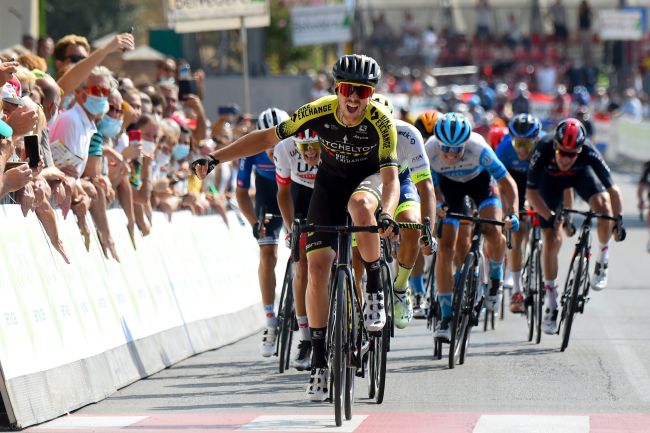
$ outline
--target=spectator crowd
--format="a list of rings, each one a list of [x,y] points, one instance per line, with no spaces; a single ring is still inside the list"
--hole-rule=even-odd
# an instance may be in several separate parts
[[[86,249],[90,248],[92,221],[105,258],[120,261],[112,234],[116,230],[128,230],[133,248],[137,249],[136,229],[145,237],[152,232],[153,210],[164,212],[170,220],[178,209],[189,209],[193,214],[219,213],[227,225],[226,211],[234,185],[234,171],[224,166],[202,182],[192,175],[189,164],[192,160],[230,142],[255,127],[250,115],[242,115],[232,106],[212,123],[207,120],[201,98],[203,77],[200,71],[192,73],[187,62],[169,58],[159,63],[156,76],[147,81],[134,83],[130,77],[100,65],[112,53],[135,49],[133,34],[118,34],[104,47],[92,50],[86,38],[78,35],[68,35],[55,42],[49,36],[38,39],[23,37],[23,44],[0,51],[0,86],[2,97],[0,104],[0,203],[18,203],[24,216],[33,211],[40,221],[53,247],[68,264],[69,259],[57,225],[57,207],[64,219],[73,214]],[[125,223],[115,226],[110,225],[106,209],[118,206],[123,210]]]

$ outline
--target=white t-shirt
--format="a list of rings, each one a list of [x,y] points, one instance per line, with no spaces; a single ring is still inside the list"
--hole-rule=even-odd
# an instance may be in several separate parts
[[[316,175],[318,167],[307,164],[300,154],[292,137],[289,137],[279,142],[275,147],[273,155],[276,171],[276,180],[279,184],[284,186],[289,185],[292,181],[296,183],[313,189]]]
[[[83,173],[88,159],[88,155],[91,139],[93,135],[97,131],[95,123],[89,119],[86,113],[77,102],[73,107],[66,111],[61,113],[53,124],[50,129],[50,143],[52,144],[57,141],[64,145],[74,154],[82,159],[74,165],[79,178]]]

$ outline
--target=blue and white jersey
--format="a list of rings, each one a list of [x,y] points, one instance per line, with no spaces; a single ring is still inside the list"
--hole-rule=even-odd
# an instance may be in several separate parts
[[[251,175],[254,167],[256,175],[257,175],[270,180],[275,180],[275,166],[265,151],[259,153],[248,157],[242,158],[239,161],[239,167],[237,175],[237,187],[246,189],[250,189],[251,179]]]
[[[443,176],[455,182],[464,183],[473,179],[479,175],[482,171],[487,170],[492,177],[498,181],[507,176],[507,171],[505,167],[481,135],[472,132],[467,142],[465,143],[463,156],[456,162],[450,165],[444,161],[440,155],[439,145],[445,145],[433,136],[425,143],[425,149],[429,159],[434,183],[438,185],[438,177]]]
[[[411,180],[416,184],[423,180],[431,178],[429,162],[424,146],[424,141],[420,132],[412,125],[407,122],[397,119],[392,120],[396,127],[398,140],[397,143],[397,158],[399,166],[399,173],[400,181],[410,173]]]
[[[508,170],[508,171],[521,173],[523,174],[527,172],[529,165],[529,160],[520,160],[513,146],[511,134],[507,134],[502,139],[497,146],[495,151],[497,156]],[[546,133],[541,130],[539,138],[543,137]]]

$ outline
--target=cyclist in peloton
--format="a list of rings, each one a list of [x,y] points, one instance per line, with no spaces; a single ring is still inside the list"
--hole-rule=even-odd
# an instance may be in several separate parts
[[[556,323],[558,311],[557,296],[558,255],[562,241],[562,237],[556,220],[560,218],[555,212],[562,203],[564,189],[573,188],[581,198],[587,202],[593,211],[616,217],[617,221],[612,229],[612,221],[599,219],[597,225],[597,233],[599,244],[592,284],[593,290],[603,290],[607,284],[609,240],[613,232],[616,241],[621,241],[626,237],[622,219],[622,197],[619,189],[614,183],[609,169],[605,162],[587,137],[585,129],[581,122],[573,118],[568,118],[558,124],[554,133],[544,136],[536,146],[531,157],[527,180],[527,195],[529,202],[539,215],[543,239],[542,264],[546,294],[542,326],[545,333],[553,335],[556,331]]]
[[[278,187],[277,200],[289,237],[292,230],[294,218],[302,219],[306,218],[318,167],[320,149],[317,134],[309,129],[281,141],[275,146],[273,153]],[[311,341],[306,310],[305,297],[307,285],[307,261],[305,253],[305,234],[300,238],[300,260],[295,266],[295,273],[293,281],[293,288],[296,316],[300,333],[296,355],[292,361],[292,366],[300,371],[310,370]]]
[[[276,282],[275,269],[277,261],[277,247],[283,219],[274,216],[264,227],[259,227],[258,216],[263,207],[264,212],[279,215],[279,210],[277,200],[277,186],[275,180],[275,165],[266,152],[262,151],[254,155],[243,158],[239,161],[239,167],[237,178],[236,197],[240,208],[244,216],[252,226],[254,236],[257,240],[260,250],[260,260],[258,270],[258,276],[266,320],[266,326],[264,330],[260,350],[261,356],[270,357],[275,353],[277,320],[275,313],[275,298]],[[289,117],[286,112],[277,108],[268,108],[259,115],[257,126],[258,130],[265,129],[278,124]],[[249,192],[253,167],[255,172],[255,202],[254,206]]]
[[[425,263],[423,254],[418,255],[409,279],[409,286],[412,288],[414,296],[413,315],[414,318],[425,318],[430,304],[426,303],[427,296],[424,278],[424,271]],[[436,110],[429,110],[420,114],[415,120],[414,125],[421,134],[425,142],[432,136],[436,121],[443,114]],[[431,221],[432,227],[435,221],[433,218]]]
[[[638,208],[642,216],[645,206],[645,199],[646,197],[650,203],[650,160],[643,165],[641,178],[640,178],[637,192],[638,204]],[[650,229],[650,212],[648,212],[647,217],[647,225]],[[646,247],[647,250],[650,254],[650,240],[649,240]]]
[[[498,145],[495,152],[498,158],[504,165],[514,180],[517,186],[520,208],[525,208],[526,179],[530,156],[535,145],[544,134],[540,120],[536,117],[527,113],[521,113],[512,118],[508,126],[509,134],[506,134]],[[525,233],[517,232],[512,235],[512,248],[509,253],[506,274],[505,285],[513,288],[510,303],[510,311],[514,313],[524,313],[524,299],[521,289],[521,273],[523,257],[522,244]]]
[[[435,198],[428,157],[425,152],[422,136],[414,126],[402,120],[394,119],[398,137],[397,146],[397,153],[399,165],[400,197],[394,216],[396,222],[421,223],[427,215],[433,222],[435,217]],[[402,228],[399,233],[400,241],[398,253],[398,270],[394,281],[393,304],[395,326],[400,329],[406,328],[413,317],[413,308],[410,294],[408,288],[409,277],[420,250],[420,239],[423,244],[423,252],[429,256],[437,245],[424,245],[428,240],[426,236],[421,236],[419,230],[406,229]],[[384,105],[392,116],[393,112],[393,104],[383,95],[374,93],[372,100]],[[355,273],[358,281],[363,273],[363,267],[356,247],[353,251]]]
[[[332,70],[336,85],[336,95],[325,96],[298,109],[289,120],[283,122],[275,128],[253,132],[193,163],[193,167],[199,177],[203,177],[222,160],[229,160],[258,152],[275,145],[278,141],[305,129],[316,130],[321,144],[321,160],[307,217],[308,223],[331,225],[345,223],[346,209],[351,214],[353,225],[366,226],[380,224],[383,236],[392,236],[398,233],[398,227],[392,216],[399,200],[396,141],[397,135],[393,121],[383,106],[369,100],[380,77],[380,69],[375,60],[364,55],[343,55],[337,61]],[[312,366],[310,382],[307,391],[308,399],[322,401],[328,397],[328,372],[325,354],[325,336],[328,312],[328,279],[335,252],[336,235],[311,231],[307,236],[308,281],[307,296],[307,311],[312,341]],[[359,233],[356,239],[367,273],[366,296],[363,314],[365,327],[371,332],[381,331],[385,323],[384,299],[380,287],[381,281],[379,236],[371,233]],[[381,197],[382,212],[377,220],[374,215]]]
[[[471,125],[464,115],[457,113],[447,113],[436,122],[435,136],[431,137],[425,145],[434,178],[434,182],[438,183],[449,212],[462,213],[465,208],[465,197],[469,196],[475,203],[482,218],[501,220],[502,206],[493,181],[497,182],[505,203],[506,215],[506,228],[518,231],[519,221],[517,216],[518,204],[516,184],[483,137],[471,131]],[[441,308],[441,320],[435,336],[442,341],[450,342],[450,324],[452,317],[453,282],[454,278],[452,271],[459,220],[444,216],[442,232],[436,264],[436,287]],[[482,229],[486,240],[486,254],[489,260],[489,273],[490,281],[485,304],[487,309],[492,310],[496,309],[503,278],[503,260],[505,253],[505,237],[494,225],[484,225]],[[443,217],[446,211],[439,207],[440,212]]]

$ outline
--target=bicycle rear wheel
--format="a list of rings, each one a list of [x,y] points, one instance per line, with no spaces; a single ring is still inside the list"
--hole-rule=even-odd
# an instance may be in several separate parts
[[[562,311],[562,336],[561,351],[564,351],[568,346],[574,316],[577,309],[578,295],[583,283],[582,279],[586,274],[583,269],[586,264],[586,258],[584,254],[584,250],[581,250],[579,254],[573,258],[563,295],[564,303]]]
[[[294,306],[293,297],[293,274],[292,261],[288,260],[281,293],[280,302],[278,309],[278,329],[279,333],[276,350],[279,360],[279,373],[283,373],[289,367],[293,327]]]
[[[453,301],[453,315],[451,325],[451,337],[449,351],[449,368],[452,370],[459,361],[463,338],[468,321],[468,314],[464,311],[465,307],[464,302],[468,274],[474,259],[474,253],[469,252],[461,269],[459,278],[454,286]]]
[[[535,302],[534,283],[535,279],[534,260],[533,254],[529,254],[524,265],[522,274],[524,302],[524,313],[527,325],[527,341],[532,341],[534,336],[535,326]]]
[[[334,301],[335,304],[333,309],[334,317],[332,322],[332,350],[331,361],[333,400],[335,408],[335,421],[337,426],[341,426],[343,421],[345,400],[346,399],[347,359],[347,330],[348,332],[347,313],[348,308],[347,301],[347,274],[342,270],[337,273]]]

